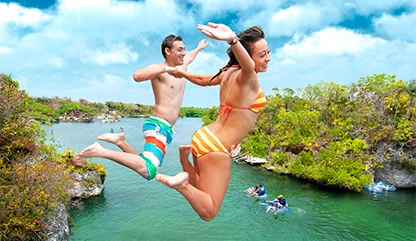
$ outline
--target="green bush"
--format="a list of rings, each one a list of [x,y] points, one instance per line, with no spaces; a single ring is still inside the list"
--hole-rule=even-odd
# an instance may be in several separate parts
[[[42,110],[42,115],[47,114],[50,109],[39,106],[30,101],[26,93],[19,89],[19,84],[9,76],[0,73],[0,130],[0,240],[45,240],[45,218],[51,215],[59,204],[66,204],[70,198],[68,190],[71,186],[72,182],[68,171],[71,167],[70,162],[61,160],[65,154],[59,154],[53,144],[46,144],[45,134],[39,123],[31,118],[32,111]],[[105,174],[100,165],[91,165],[97,170]],[[28,106],[38,106],[35,108],[28,108]]]
[[[298,90],[297,96],[294,90],[285,89],[280,93],[278,89],[274,89],[274,95],[267,97],[267,105],[256,124],[243,142],[243,148],[254,155],[268,158],[275,171],[281,173],[289,173],[297,177],[312,180],[323,185],[327,185],[361,191],[365,185],[371,182],[370,172],[382,166],[374,159],[376,150],[384,143],[400,146],[405,150],[411,150],[415,148],[416,132],[416,110],[413,99],[416,95],[416,81],[405,82],[384,74],[377,74],[361,78],[350,86],[345,86],[330,82],[321,82],[314,86],[310,85],[303,90]],[[412,153],[407,153],[408,157],[399,163],[411,173],[415,170],[415,162],[408,162],[414,157]]]

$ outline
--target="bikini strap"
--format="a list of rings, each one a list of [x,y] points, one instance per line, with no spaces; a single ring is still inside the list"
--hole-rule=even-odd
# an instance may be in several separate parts
[[[227,113],[233,109],[248,110],[250,110],[250,107],[246,107],[232,106],[224,103],[220,103],[220,107],[217,112],[221,116]]]
[[[220,107],[217,112],[218,112],[218,115],[221,116],[222,116],[229,112],[233,107],[224,103],[220,103]]]

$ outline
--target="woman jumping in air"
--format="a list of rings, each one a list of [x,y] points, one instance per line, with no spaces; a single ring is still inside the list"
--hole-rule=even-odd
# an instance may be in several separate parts
[[[270,51],[262,29],[256,26],[248,29],[236,35],[228,26],[221,24],[208,23],[208,25],[198,25],[198,29],[208,37],[218,40],[226,41],[231,45],[227,52],[230,58],[227,65],[216,75],[206,76],[187,73],[178,66],[172,74],[176,77],[184,77],[195,84],[203,86],[220,85],[220,103],[219,114],[215,122],[200,129],[193,135],[191,145],[185,146],[180,146],[180,160],[184,171],[174,176],[170,176],[163,174],[157,174],[156,179],[179,192],[186,198],[200,218],[206,221],[212,221],[219,211],[229,184],[232,160],[230,152],[238,145],[252,128],[256,122],[259,114],[266,105],[266,98],[259,84],[257,73],[267,71],[270,55]],[[188,157],[192,150],[194,165],[189,162]]]

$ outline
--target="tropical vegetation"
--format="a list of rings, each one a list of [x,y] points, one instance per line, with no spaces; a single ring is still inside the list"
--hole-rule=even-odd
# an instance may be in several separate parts
[[[62,116],[70,115],[75,112],[92,117],[97,117],[101,115],[109,115],[117,117],[137,117],[150,116],[153,111],[154,106],[139,104],[108,101],[104,103],[96,102],[91,102],[85,99],[79,99],[78,101],[74,101],[66,97],[63,98],[57,97],[50,98],[46,97],[29,97],[27,104],[29,109],[28,113],[30,117],[42,123],[56,122],[60,121],[59,117]],[[181,107],[179,114],[180,117],[202,117],[207,109],[205,108],[189,107]]]
[[[381,145],[387,143],[401,153],[400,162],[411,173],[416,173],[416,162],[415,153],[409,150],[416,150],[416,108],[414,102],[416,95],[416,80],[407,81],[397,80],[394,75],[377,74],[360,78],[357,82],[350,85],[342,85],[332,82],[321,82],[315,85],[309,85],[303,89],[295,91],[291,89],[274,90],[274,94],[269,96],[267,106],[259,118],[255,126],[242,143],[243,148],[254,156],[267,157],[270,161],[269,165],[277,172],[290,174],[296,177],[312,180],[320,184],[361,191],[365,185],[372,181],[372,170],[382,167],[374,154]],[[387,149],[382,155],[390,155]]]
[[[33,117],[57,116],[50,108],[33,101],[24,90],[20,90],[18,82],[14,80],[9,76],[0,73],[0,209],[0,240],[44,240],[46,236],[47,224],[44,220],[53,213],[58,205],[67,203],[71,197],[69,190],[72,184],[70,172],[74,171],[83,172],[87,169],[92,170],[105,175],[105,170],[102,165],[94,163],[86,163],[84,168],[77,168],[72,163],[75,152],[69,149],[62,153],[58,152],[52,140],[47,141],[45,134],[38,121],[34,121]],[[48,121],[48,117],[43,120]]]

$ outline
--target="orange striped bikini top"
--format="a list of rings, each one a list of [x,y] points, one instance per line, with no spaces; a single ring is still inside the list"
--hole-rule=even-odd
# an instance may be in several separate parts
[[[220,110],[219,108],[218,113],[220,116],[224,115],[233,109],[251,110],[252,111],[256,113],[260,113],[266,105],[266,98],[261,88],[260,91],[258,95],[250,107],[242,107],[232,106],[224,103],[220,103]]]

